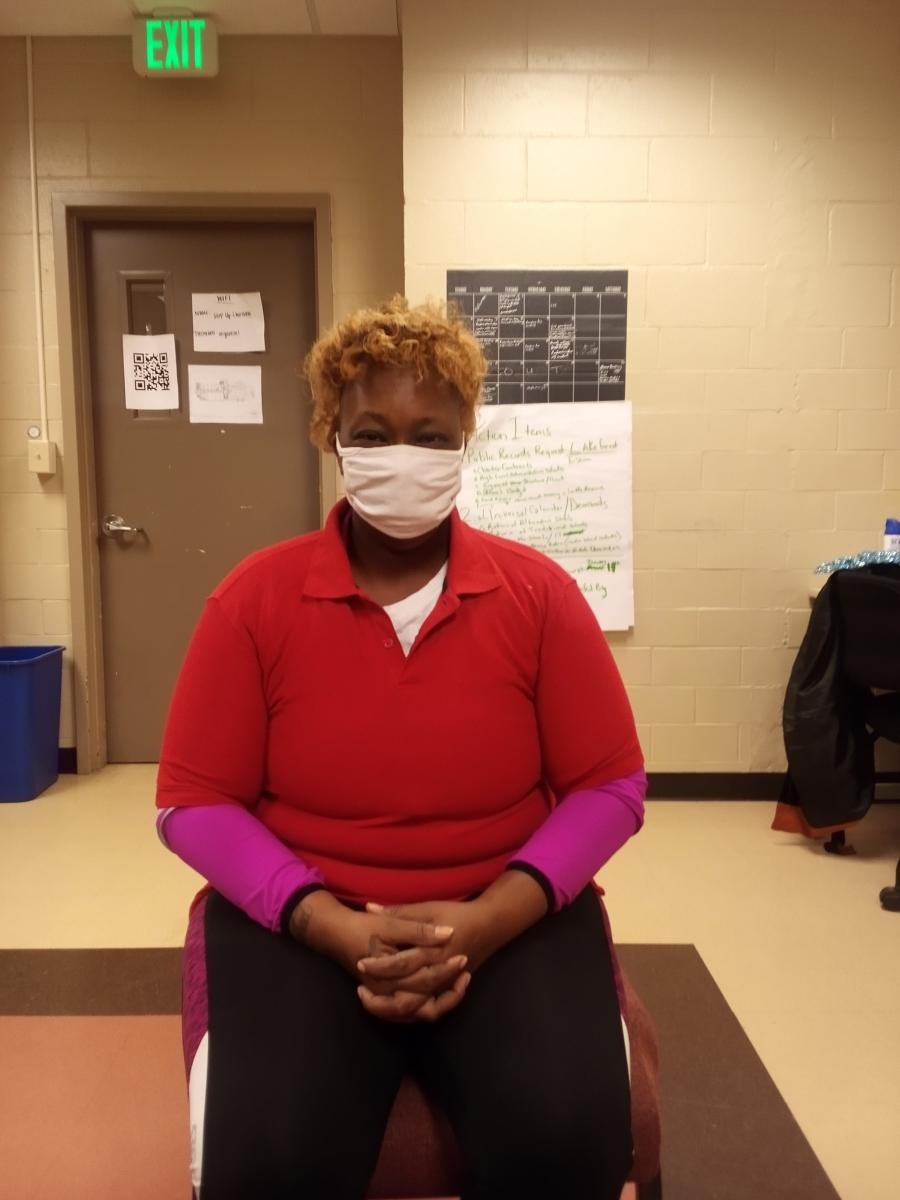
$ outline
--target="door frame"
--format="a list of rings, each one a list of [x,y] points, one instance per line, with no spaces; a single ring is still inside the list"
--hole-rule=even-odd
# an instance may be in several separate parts
[[[287,194],[75,192],[52,195],[52,226],[59,339],[60,377],[64,455],[63,480],[68,525],[77,771],[84,774],[107,765],[106,711],[100,588],[99,535],[89,343],[85,240],[87,224],[100,220],[112,222],[244,222],[258,224],[309,223],[313,224],[317,336],[333,322],[333,291],[330,196],[323,194]],[[338,470],[333,456],[319,453],[320,512],[322,519],[338,498]]]

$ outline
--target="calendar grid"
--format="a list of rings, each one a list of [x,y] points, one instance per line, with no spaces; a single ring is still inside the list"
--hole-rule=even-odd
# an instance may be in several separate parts
[[[626,339],[628,271],[451,270],[447,272],[447,302],[474,334],[483,348],[488,367],[483,390],[485,404],[597,402],[625,400]]]

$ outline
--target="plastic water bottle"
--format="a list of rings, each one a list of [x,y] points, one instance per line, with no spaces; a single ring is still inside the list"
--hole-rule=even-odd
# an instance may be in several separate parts
[[[900,519],[894,518],[888,518],[885,523],[884,536],[884,549],[891,551],[900,551]]]

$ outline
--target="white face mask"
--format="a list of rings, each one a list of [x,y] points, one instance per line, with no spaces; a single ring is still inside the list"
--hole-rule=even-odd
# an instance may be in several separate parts
[[[460,489],[464,445],[457,450],[442,450],[400,444],[371,447],[342,447],[336,438],[336,447],[343,471],[344,486],[349,504],[369,524],[388,536],[401,539],[418,537],[436,528],[450,513]]]

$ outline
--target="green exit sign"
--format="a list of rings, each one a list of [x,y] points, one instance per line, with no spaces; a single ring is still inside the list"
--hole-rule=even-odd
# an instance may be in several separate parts
[[[138,19],[133,34],[133,64],[137,74],[150,78],[179,78],[215,76],[218,72],[218,44],[216,27],[210,18],[188,15],[174,15]]]

